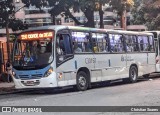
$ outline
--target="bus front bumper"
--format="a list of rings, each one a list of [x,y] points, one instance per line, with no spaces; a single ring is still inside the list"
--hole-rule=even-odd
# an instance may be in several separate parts
[[[16,79],[14,76],[12,77],[14,82],[16,90],[17,89],[25,89],[32,88],[30,89],[35,88],[52,88],[57,87],[57,84],[56,73],[53,72],[52,74],[47,77],[43,77],[40,79],[28,79],[24,80],[20,79]]]

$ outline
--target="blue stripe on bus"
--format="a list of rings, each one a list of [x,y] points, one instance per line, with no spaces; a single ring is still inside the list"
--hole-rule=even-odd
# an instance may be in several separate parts
[[[77,69],[77,61],[75,59],[75,69]]]

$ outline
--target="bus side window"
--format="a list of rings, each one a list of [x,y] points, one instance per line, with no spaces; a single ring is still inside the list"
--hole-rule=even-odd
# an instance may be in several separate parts
[[[58,58],[57,56],[59,62],[61,62],[67,58],[68,58],[70,54],[72,54],[71,39],[69,35],[67,34],[59,34],[57,35],[56,44],[56,48],[57,54]]]
[[[103,53],[108,52],[108,38],[106,34],[100,33],[92,33],[93,48],[93,49],[95,53],[99,52],[97,53]]]
[[[140,51],[144,51],[144,45],[143,47],[144,41],[143,40],[143,36],[138,36],[138,42]]]
[[[138,41],[140,49],[140,51],[143,51],[141,52],[145,51],[149,51],[149,41],[147,36],[138,36]]]
[[[110,44],[111,46],[110,51],[113,52],[120,53],[124,52],[124,48],[123,39],[124,39],[122,35],[118,34],[109,34]]]
[[[154,46],[154,40],[152,36],[149,36],[149,51],[152,51],[150,52],[155,51]],[[159,42],[158,40],[157,42]]]
[[[72,54],[71,41],[70,37],[68,36],[70,35],[64,34],[62,35],[63,39],[63,47],[64,45],[63,49],[64,47],[64,52],[67,54]]]
[[[82,32],[72,32],[72,37],[73,45],[72,43],[75,54],[76,53],[92,52],[92,48],[90,39],[89,34],[90,33]]]
[[[137,49],[136,36],[132,35],[125,35],[126,40],[125,44],[126,42],[125,50],[128,52],[132,52],[139,51]]]
[[[64,55],[65,53],[64,41],[62,35],[58,34],[60,35],[57,35],[57,40],[56,45],[57,53],[60,55]]]

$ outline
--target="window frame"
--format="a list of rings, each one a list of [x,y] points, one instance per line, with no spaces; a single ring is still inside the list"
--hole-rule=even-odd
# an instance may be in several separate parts
[[[128,53],[135,53],[140,52],[138,41],[138,38],[136,34],[124,34],[125,43],[124,41],[125,45],[125,51]],[[138,51],[134,51],[134,50],[129,52],[128,50],[127,52],[127,45],[126,40],[126,36],[130,36],[135,37],[135,41],[136,39],[135,43],[130,44],[130,46],[131,44],[134,49],[134,45],[135,47],[137,50]],[[133,38],[132,37],[132,39],[133,39]]]
[[[110,53],[110,42],[109,38],[108,33],[101,32],[91,32],[91,35],[92,47],[93,52],[96,54],[98,53],[99,54],[106,54]],[[94,49],[93,43],[94,44],[92,36],[93,33],[96,34],[101,34],[105,35],[106,38],[107,36],[108,44],[108,51],[104,52],[99,52],[101,51],[95,52]],[[103,42],[99,42],[97,44],[101,43]],[[99,46],[98,48],[99,51]],[[98,46],[100,45],[96,45]],[[96,38],[97,40],[97,37]],[[107,44],[107,41],[106,42]]]
[[[122,54],[126,53],[125,48],[125,40],[124,35],[125,34],[121,33],[116,32],[118,33],[114,33],[110,32],[112,33],[108,33],[109,43],[110,47],[109,45],[109,50],[111,54]],[[111,34],[117,35],[121,35],[122,38],[121,43],[123,46],[123,51],[122,52],[116,51],[118,52],[112,52],[111,49],[111,43],[109,35]],[[117,44],[117,43],[116,42],[116,44]],[[120,44],[120,43],[119,42],[119,44]]]
[[[71,32],[71,36],[72,44],[73,54],[93,54],[93,49],[92,45],[91,32],[90,31],[86,31],[76,30],[72,30]],[[72,43],[74,43],[72,34],[73,32],[77,32],[88,33],[89,39],[90,39],[91,47],[91,52],[84,52],[82,48],[82,52],[75,52],[74,49],[74,44]],[[80,42],[79,41],[79,43],[80,43]],[[84,43],[84,42],[83,41],[83,43]]]
[[[145,38],[147,38],[148,43],[144,43],[144,39],[143,42],[143,51],[141,51],[141,46],[140,48],[141,43],[138,42],[139,52],[142,53],[149,52],[151,51],[146,50],[148,51],[145,50],[144,45],[150,45],[149,41],[150,43],[149,38],[149,36],[147,35],[137,35],[137,41],[138,41],[138,37],[141,36],[143,40],[145,36]]]
[[[56,67],[59,67],[60,65],[73,58],[74,56],[72,42],[72,37],[70,31],[71,30],[66,29],[60,30],[57,32],[56,31],[55,38],[55,43],[54,41],[55,45],[54,48],[55,46],[54,50],[55,48],[54,52],[55,50],[56,62]],[[69,41],[71,50],[71,54],[59,55],[57,51],[57,35],[59,34],[64,35],[68,35],[69,37]],[[61,61],[59,60],[60,56],[64,58],[65,59]]]

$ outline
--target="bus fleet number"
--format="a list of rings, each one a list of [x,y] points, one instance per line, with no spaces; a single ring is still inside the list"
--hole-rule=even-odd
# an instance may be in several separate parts
[[[87,64],[96,63],[96,58],[85,58],[85,63]]]

